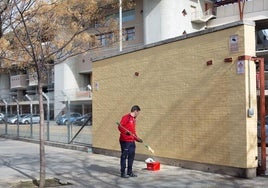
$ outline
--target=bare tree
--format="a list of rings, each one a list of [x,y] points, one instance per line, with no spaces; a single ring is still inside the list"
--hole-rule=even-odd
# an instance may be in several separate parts
[[[29,72],[35,72],[37,76],[39,101],[40,123],[40,180],[39,187],[44,187],[45,183],[45,154],[44,121],[44,114],[42,90],[45,77],[47,76],[48,67],[57,63],[62,62],[71,57],[84,53],[97,47],[94,36],[98,32],[102,32],[115,30],[117,22],[107,22],[104,15],[110,10],[118,6],[117,1],[113,0],[102,1],[92,0],[3,0],[0,3],[0,45],[1,67],[8,69],[11,65],[15,65],[17,69],[23,69]],[[92,27],[97,23],[101,23],[102,27],[92,33]],[[125,7],[132,3],[132,1],[127,1]]]

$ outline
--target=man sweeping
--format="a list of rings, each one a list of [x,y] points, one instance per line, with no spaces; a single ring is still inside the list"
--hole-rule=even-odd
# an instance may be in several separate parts
[[[136,134],[136,117],[138,116],[141,109],[138,105],[134,105],[131,109],[131,112],[123,116],[120,122],[120,126],[118,126],[118,128],[120,132],[120,136],[119,140],[121,148],[121,153],[120,164],[121,170],[120,168],[121,176],[122,178],[135,177],[137,177],[137,175],[133,173],[132,168],[135,156],[135,152],[136,148],[135,141],[139,142],[143,142]],[[127,164],[127,175],[126,172],[126,162]]]

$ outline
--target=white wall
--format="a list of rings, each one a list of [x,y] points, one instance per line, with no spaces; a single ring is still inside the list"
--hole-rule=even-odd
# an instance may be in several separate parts
[[[67,95],[71,101],[72,96],[74,96],[79,88],[79,84],[78,83],[76,67],[75,62],[76,64],[76,59],[75,57],[69,59],[63,63],[62,63],[55,65],[55,78],[54,95],[55,103],[54,110],[55,114],[53,115],[57,116],[58,114],[66,105],[62,103],[62,101],[66,101],[68,99],[63,95]]]
[[[76,82],[76,77],[75,75],[76,71],[74,70],[75,66],[73,65],[74,61],[72,59],[74,58],[70,59],[66,62],[59,64],[55,65],[55,90],[68,90],[72,89],[77,88],[79,87],[77,81]]]
[[[204,24],[195,24],[191,22],[191,17],[192,7],[196,7],[196,10],[201,11],[205,0],[196,1],[186,0],[182,1],[174,0],[144,0],[143,3],[144,25],[144,40],[145,44],[148,44],[175,37],[182,35],[185,30],[187,34],[204,28]],[[183,16],[182,12],[185,8],[187,14]]]
[[[10,94],[10,76],[11,75],[2,73],[1,75],[0,73],[0,94],[1,98],[6,99],[4,98],[9,98]]]

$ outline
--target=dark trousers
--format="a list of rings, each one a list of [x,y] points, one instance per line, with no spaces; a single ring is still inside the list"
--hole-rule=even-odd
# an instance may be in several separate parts
[[[127,174],[131,174],[132,172],[132,168],[134,160],[135,155],[135,151],[136,147],[135,142],[130,142],[120,141],[121,151],[120,165],[121,167],[121,174],[125,174],[126,164],[127,161]]]

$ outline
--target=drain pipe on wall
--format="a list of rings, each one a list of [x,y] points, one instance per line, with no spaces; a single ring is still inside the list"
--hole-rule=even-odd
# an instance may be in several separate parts
[[[248,95],[249,99],[248,97],[249,103],[248,113],[248,117],[250,117],[250,118],[254,116],[254,109],[252,108],[251,93],[251,67],[250,69],[251,64],[250,61],[252,60],[248,59]]]

